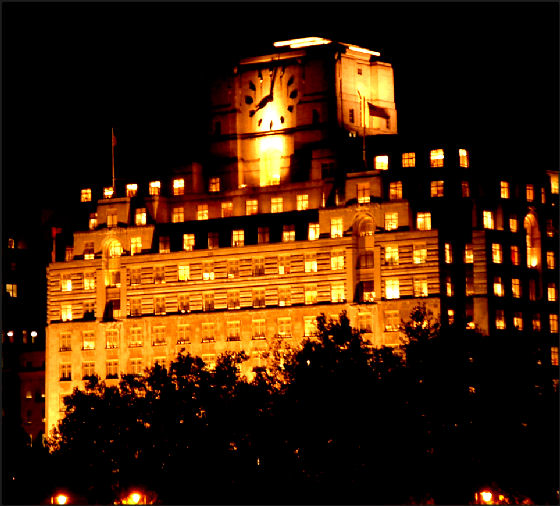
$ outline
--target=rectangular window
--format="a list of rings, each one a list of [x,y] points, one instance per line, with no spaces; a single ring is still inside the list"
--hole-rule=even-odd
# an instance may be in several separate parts
[[[551,194],[559,194],[559,175],[557,174],[550,174],[550,190]]]
[[[165,283],[165,275],[164,266],[157,266],[155,267],[154,268],[154,283],[157,284]]]
[[[197,220],[208,220],[209,218],[208,209],[208,205],[206,204],[199,204],[197,207]]]
[[[246,203],[246,215],[254,215],[258,214],[258,200],[247,200]]]
[[[364,183],[358,183],[357,186],[357,195],[358,203],[362,204],[366,204],[370,203],[370,185],[369,181]]]
[[[178,178],[173,180],[173,195],[177,196],[180,195],[184,195],[185,183],[184,179],[182,178]]]
[[[421,243],[417,244],[413,244],[413,263],[416,264],[426,263],[427,259],[427,247],[425,243]]]
[[[340,302],[344,302],[345,298],[345,287],[343,283],[337,283],[331,285],[331,302],[335,303]]]
[[[446,296],[448,297],[452,297],[454,294],[454,288],[453,283],[450,276],[447,276],[446,279]]]
[[[115,349],[119,347],[119,333],[118,329],[108,329],[105,334],[106,338],[106,348],[109,349]]]
[[[465,244],[464,257],[464,263],[467,264],[473,264],[474,262],[474,257],[473,248],[472,244]]]
[[[470,189],[469,182],[467,181],[462,181],[461,184],[461,189],[462,197],[465,198],[469,198],[470,196]]]
[[[386,246],[385,249],[385,263],[388,265],[398,265],[399,261],[399,250],[397,245],[393,245],[391,246]]]
[[[70,381],[71,379],[71,364],[67,363],[63,363],[61,364],[60,365],[60,381]]]
[[[62,321],[70,321],[73,319],[72,310],[72,305],[70,304],[62,304],[61,309],[61,317]]]
[[[65,252],[65,261],[72,261],[73,259],[73,247],[66,247]]]
[[[113,197],[114,192],[114,188],[112,187],[104,187],[103,190],[103,197],[107,199],[109,199]]]
[[[504,310],[496,310],[495,323],[495,325],[497,330],[501,330],[505,329],[505,319]]]
[[[59,351],[71,351],[71,333],[62,333],[61,332],[59,340],[60,339]]]
[[[355,118],[354,115],[354,109],[350,108],[349,111],[349,121],[350,123],[354,123]]]
[[[330,231],[331,238],[338,238],[343,236],[343,219],[341,218],[331,218],[331,228],[330,226],[331,233]]]
[[[557,296],[556,283],[548,283],[547,292],[547,297],[548,301],[552,301],[553,302],[557,301],[558,297]]]
[[[149,195],[152,196],[156,196],[160,194],[161,182],[159,181],[153,181],[149,182]]]
[[[494,295],[498,297],[503,297],[504,295],[504,287],[501,276],[495,276],[493,285],[494,291]]]
[[[212,292],[205,292],[203,298],[203,311],[213,311],[214,309],[214,293]]]
[[[445,243],[444,246],[444,259],[445,263],[449,264],[453,262],[452,247],[450,243]]]
[[[399,330],[400,326],[400,315],[398,310],[384,310],[384,316],[385,332],[395,332]]]
[[[342,251],[336,250],[332,250],[331,253],[331,270],[343,270],[344,268],[344,252]]]
[[[407,153],[403,153],[402,156],[402,166],[403,168],[408,167],[415,167],[415,153],[413,152],[409,152]]]
[[[190,302],[189,295],[187,294],[179,294],[177,299],[178,303],[178,311],[181,313],[186,313],[190,311]]]
[[[140,208],[135,210],[135,225],[138,226],[142,226],[146,225],[146,209],[144,208]]]
[[[195,244],[195,238],[194,234],[183,234],[183,250],[186,251],[193,251]]]
[[[375,156],[374,161],[374,169],[377,170],[388,170],[388,165],[389,157],[386,155],[378,155],[380,156]]]
[[[418,212],[417,215],[416,224],[417,222],[417,230],[426,231],[431,230],[431,212]]]
[[[265,262],[264,258],[260,257],[258,258],[253,258],[252,261],[252,265],[253,269],[252,270],[253,276],[263,276],[265,273]]]
[[[262,244],[270,242],[269,241],[269,227],[258,227],[258,244]]]
[[[129,360],[129,374],[136,376],[138,376],[142,375],[142,369],[143,367],[141,358],[134,358]]]
[[[91,188],[81,189],[81,202],[90,202],[91,200]]]
[[[220,178],[216,177],[211,177],[209,181],[209,192],[219,192],[220,190]]]
[[[534,187],[532,184],[528,184],[527,186],[526,184],[526,199],[528,202],[532,202],[534,199]]]
[[[177,341],[176,339],[177,344],[185,344],[190,342],[190,324],[178,324],[177,327]]]
[[[240,321],[227,321],[227,341],[240,341]]]
[[[106,363],[106,379],[114,379],[118,378],[118,360],[107,360]]]
[[[233,216],[233,203],[231,202],[222,202],[221,205],[221,216],[224,217],[229,217]]]
[[[273,197],[275,198],[271,198],[271,213],[282,213],[283,211],[283,198],[281,197]]]
[[[254,308],[261,308],[265,307],[266,304],[265,299],[265,289],[263,288],[255,288],[252,292],[252,304]]]
[[[306,254],[305,255],[305,265],[304,263],[306,273],[313,272],[317,272],[317,258],[316,253],[308,253]]]
[[[135,269],[130,269],[130,279],[131,285],[137,285],[141,284],[141,269],[139,268],[133,268]]]
[[[158,346],[165,345],[166,343],[166,327],[164,326],[153,326],[151,330],[152,338],[152,345],[154,346]]]
[[[540,314],[534,314],[532,320],[532,328],[534,332],[539,332],[541,331],[541,327]]]
[[[546,235],[549,237],[554,237],[555,233],[555,228],[552,219],[547,219],[546,222]]]
[[[131,255],[133,255],[140,254],[142,250],[142,241],[141,237],[132,237],[131,240]]]
[[[500,197],[503,199],[509,199],[510,195],[509,182],[505,181],[501,181],[500,184]]]
[[[202,265],[203,266],[202,273],[202,279],[205,280],[213,280],[214,278],[214,265],[212,261],[204,261]]]
[[[131,316],[141,316],[142,314],[141,299],[139,298],[132,298],[130,301],[130,312]]]
[[[243,247],[244,245],[244,230],[233,230],[232,233],[232,247]]]
[[[172,212],[172,223],[177,223],[184,222],[184,207],[180,206],[182,207],[173,207]]]
[[[178,268],[178,281],[186,281],[190,280],[190,266],[188,265],[179,265]]]
[[[95,333],[92,331],[83,331],[82,334],[82,350],[91,350],[95,349]]]
[[[399,279],[385,279],[385,293],[386,299],[396,299],[400,298],[399,283]]]
[[[511,263],[516,266],[520,264],[520,262],[519,247],[516,245],[512,245],[510,250],[511,252]]]
[[[291,273],[291,260],[289,255],[283,255],[285,256],[280,256],[278,262],[278,274],[282,275]]]
[[[292,337],[291,336],[292,332],[291,327],[291,318],[289,317],[281,317],[279,318],[278,319],[278,333],[279,337],[286,338]]]
[[[534,279],[530,279],[529,282],[529,298],[531,301],[535,301],[536,299],[536,284]]]
[[[131,327],[129,331],[128,338],[128,347],[141,347],[143,344],[143,331],[142,327]]]
[[[309,223],[308,234],[308,238],[310,241],[319,239],[320,231],[320,227],[319,223]]]
[[[240,307],[240,301],[239,292],[238,290],[234,290],[232,291],[228,291],[227,296],[227,308],[230,309],[239,309]]]
[[[469,166],[469,158],[468,151],[465,149],[459,149],[459,163],[460,167],[464,168],[468,168]]]
[[[316,335],[317,331],[317,324],[316,317],[314,316],[304,316],[304,337],[311,337]]]
[[[492,243],[492,262],[497,264],[502,263],[503,259],[502,249],[502,245],[498,243]]]
[[[386,231],[389,231],[398,229],[398,213],[396,212],[388,212],[384,214],[384,226]]]
[[[170,251],[170,241],[168,236],[160,236],[159,239],[159,253],[169,253]]]
[[[229,279],[235,278],[239,277],[239,264],[238,260],[227,260],[227,275]]]
[[[369,333],[373,332],[372,331],[372,323],[371,314],[369,313],[359,313],[358,316],[358,328],[360,332]]]
[[[547,251],[546,253],[547,269],[551,270],[555,269],[555,255],[553,251]]]
[[[389,185],[389,200],[398,200],[402,199],[402,182],[400,181],[396,181],[394,182],[390,182]]]
[[[266,320],[264,319],[254,319],[252,322],[252,330],[253,334],[252,335],[253,339],[265,339],[266,337]]]
[[[87,260],[93,260],[94,258],[94,242],[86,242],[84,245],[84,259]]]
[[[71,274],[63,274],[61,277],[61,290],[64,291],[72,291],[72,285]]]
[[[138,185],[136,184],[127,184],[126,187],[126,196],[130,198],[130,197],[134,197],[137,195]]]
[[[430,186],[430,195],[432,198],[437,197],[443,197],[444,195],[444,181],[440,180],[436,180],[438,181],[431,181]]]
[[[94,290],[95,288],[95,272],[87,272],[85,273],[84,274],[84,289],[87,290]]]
[[[510,229],[512,233],[516,233],[518,230],[518,222],[516,217],[515,216],[511,216],[509,219],[509,223]]]
[[[488,211],[487,210],[483,211],[483,227],[486,229],[494,229],[494,215],[492,211]]]
[[[512,297],[515,298],[520,298],[521,296],[521,286],[520,279],[516,278],[512,278]]]
[[[282,242],[290,242],[295,241],[295,225],[284,225],[283,228]]]
[[[282,307],[291,305],[291,290],[290,286],[283,286],[278,288],[278,305]]]
[[[471,273],[467,273],[466,277],[465,286],[465,292],[466,296],[472,296],[474,293],[474,277],[472,271]]]
[[[513,325],[515,329],[519,331],[523,330],[523,320],[522,313],[520,312],[515,312],[513,318]]]
[[[428,282],[426,277],[417,277],[419,278],[414,278],[413,285],[414,293],[414,297],[427,297],[428,295]]]
[[[558,315],[554,314],[550,314],[549,316],[549,320],[550,332],[553,333],[558,333],[559,329],[558,320]],[[558,347],[555,348],[556,354],[556,356],[555,365],[558,366]]]
[[[154,314],[157,315],[165,315],[166,313],[165,298],[164,296],[158,296],[154,297]]]
[[[309,202],[309,198],[307,194],[298,194],[297,197],[297,210],[300,211],[307,210],[308,208]]]
[[[375,301],[374,281],[364,281],[362,285],[362,302],[367,303],[371,303]]]
[[[444,165],[444,151],[445,150],[441,149],[430,150],[430,166],[433,167],[443,167]]]
[[[305,304],[309,305],[310,304],[316,304],[317,302],[317,289],[315,285],[306,285],[305,288]]]

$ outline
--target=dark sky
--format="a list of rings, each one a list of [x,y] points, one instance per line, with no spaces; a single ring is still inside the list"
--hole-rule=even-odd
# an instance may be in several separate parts
[[[394,65],[399,132],[408,135],[438,136],[442,134],[473,143],[484,153],[491,147],[499,161],[508,150],[514,159],[528,159],[538,153],[537,168],[558,168],[558,3],[282,3],[2,3],[3,122],[3,175],[4,221],[10,220],[27,206],[19,197],[29,195],[37,205],[64,204],[64,200],[78,198],[65,189],[85,183],[111,183],[111,165],[108,156],[109,126],[117,131],[117,176],[133,178],[135,174],[157,174],[195,159],[207,128],[205,112],[208,82],[213,74],[229,67],[237,57],[267,52],[275,40],[314,35],[356,44],[379,51]]]

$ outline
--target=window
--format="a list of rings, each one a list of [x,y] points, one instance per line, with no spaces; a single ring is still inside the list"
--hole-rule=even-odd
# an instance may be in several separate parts
[[[161,182],[159,181],[153,181],[149,182],[149,195],[152,196],[156,196],[160,194]]]
[[[467,273],[466,277],[465,286],[465,292],[466,296],[472,296],[474,293],[474,276],[472,272],[471,273]]]
[[[316,304],[317,302],[317,289],[315,285],[306,285],[305,288],[305,304],[309,305],[310,304]]]
[[[343,270],[344,268],[344,252],[342,251],[336,250],[332,250],[331,253],[331,270]]]
[[[154,314],[157,315],[165,315],[166,313],[165,298],[164,296],[158,296],[154,297]]]
[[[520,264],[519,247],[516,245],[511,245],[510,252],[511,250],[511,261],[512,265],[516,265],[516,266]]]
[[[413,152],[409,152],[407,153],[403,153],[402,156],[402,166],[403,168],[408,167],[415,167],[415,153]]]
[[[130,269],[130,279],[131,285],[136,285],[141,284],[141,269],[139,268],[133,268],[135,269]]]
[[[213,311],[214,309],[214,296],[213,292],[205,292],[203,298],[203,311]]]
[[[71,333],[62,333],[61,332],[59,340],[60,339],[59,351],[71,351]]]
[[[95,349],[95,333],[92,331],[83,331],[82,334],[82,350],[91,350]]]
[[[91,188],[81,189],[81,202],[90,202],[91,200]]]
[[[206,204],[199,204],[197,207],[197,220],[208,220],[209,216],[208,211],[208,205]]]
[[[446,296],[448,297],[452,297],[454,294],[454,288],[453,283],[450,276],[447,276],[446,279]]]
[[[416,277],[413,281],[414,297],[428,297],[428,282],[426,277]]]
[[[501,181],[500,184],[500,197],[503,199],[509,199],[510,195],[509,182],[505,181]]]
[[[291,273],[291,261],[290,256],[286,255],[282,256],[280,256],[278,262],[278,274],[282,275]]]
[[[239,277],[239,264],[238,260],[227,260],[227,275],[229,279]]]
[[[501,276],[495,276],[494,279],[493,287],[494,291],[494,295],[498,297],[503,297],[504,295],[504,287]]]
[[[548,283],[547,292],[547,297],[548,301],[550,301],[554,302],[558,300],[556,287],[556,283],[550,282],[552,283]]]
[[[547,219],[546,222],[546,235],[549,237],[554,237],[555,233],[555,228],[552,219]]]
[[[447,310],[448,319],[448,323],[449,325],[453,325],[454,323],[454,319],[455,313],[454,309],[451,309],[451,308]]]
[[[282,307],[291,305],[291,290],[290,286],[283,286],[278,288],[278,305]]]
[[[336,283],[331,285],[331,302],[335,303],[340,302],[344,302],[345,298],[345,288],[343,283]]]
[[[520,312],[515,312],[513,318],[513,325],[515,329],[519,331],[523,330],[523,320],[522,313]]]
[[[60,381],[70,381],[71,379],[71,364],[67,363],[63,363],[61,364],[60,365]]]
[[[343,219],[341,218],[331,218],[331,238],[338,238],[343,236]]]
[[[279,318],[278,319],[278,335],[285,338],[290,337],[292,332],[291,329],[291,318],[289,317],[281,317]]]
[[[505,321],[504,310],[496,310],[495,317],[495,325],[497,330],[501,330],[505,329]]]
[[[399,285],[399,279],[385,279],[385,293],[386,299],[396,299],[400,298]]]
[[[465,244],[464,257],[464,263],[467,264],[472,264],[474,261],[473,247],[472,244]]]
[[[141,327],[131,327],[129,331],[129,335],[128,346],[131,347],[139,347],[143,345],[143,332]]]
[[[540,314],[536,313],[538,314],[534,314],[532,320],[532,328],[534,332],[538,332],[542,329],[541,328]]]
[[[546,192],[544,187],[542,187],[541,190],[541,203],[544,204],[546,203]]]
[[[186,251],[193,251],[195,244],[195,238],[194,234],[183,234],[183,250]]]
[[[526,184],[526,199],[528,202],[532,202],[534,199],[534,188],[532,184],[528,184],[527,186]]]
[[[541,242],[540,233],[536,219],[533,214],[528,214],[524,220],[524,227],[526,231],[527,259],[527,266],[530,268],[538,267],[540,263],[541,249]]]
[[[130,315],[133,316],[141,316],[142,314],[142,310],[141,299],[139,298],[132,298],[130,301]]]
[[[64,291],[72,291],[72,285],[71,274],[63,274],[61,277],[61,290]]]
[[[164,326],[153,326],[151,330],[152,338],[152,345],[154,346],[158,346],[165,345],[166,343],[166,327]]]
[[[178,281],[188,281],[190,278],[190,266],[188,265],[179,265],[178,268]]]
[[[308,201],[309,199],[307,194],[298,194],[297,197],[297,210],[300,211],[307,210],[308,208]]]
[[[91,213],[89,217],[89,228],[90,230],[94,230],[97,226],[97,213]]]
[[[190,311],[190,304],[189,295],[185,294],[179,294],[177,299],[178,303],[178,311],[181,313],[186,313]]]
[[[509,219],[509,223],[510,229],[512,233],[516,233],[518,230],[518,222],[516,217],[515,216],[511,216]]]
[[[65,252],[65,261],[72,261],[73,259],[73,247],[66,247]]]
[[[233,230],[232,233],[232,247],[240,247],[244,246],[244,230]]]
[[[141,226],[146,225],[146,209],[144,208],[137,208],[135,212],[135,225],[137,226]]]
[[[372,281],[364,281],[362,284],[362,302],[367,303],[374,302],[375,300],[374,282]]]
[[[316,317],[314,316],[304,316],[304,337],[311,337],[317,334],[317,324]]]
[[[203,280],[213,280],[214,278],[214,266],[212,261],[206,261],[204,262],[203,263],[203,271],[202,276]]]
[[[228,321],[227,324],[227,341],[240,341],[240,321]]]
[[[357,186],[357,195],[358,203],[362,204],[366,204],[370,203],[370,185],[369,181],[364,183],[358,183]]]
[[[430,195],[432,198],[437,197],[443,197],[444,195],[444,181],[440,180],[436,181],[431,181],[430,186]]]
[[[295,241],[295,225],[285,225],[283,226],[283,230],[282,241],[285,242],[290,242]]]
[[[354,123],[355,118],[354,115],[354,109],[350,108],[349,111],[349,121],[350,123]]]
[[[462,181],[461,184],[461,189],[462,197],[465,198],[469,198],[470,196],[470,189],[469,182],[467,181]]]
[[[131,240],[131,255],[133,255],[140,254],[142,250],[142,241],[141,237],[132,237]]]
[[[253,258],[252,261],[252,265],[253,269],[252,270],[253,276],[263,276],[265,273],[265,263],[264,258]]]
[[[396,212],[386,212],[384,216],[384,222],[385,230],[388,231],[394,230],[398,229],[398,213]]]
[[[413,244],[413,263],[415,264],[426,263],[427,259],[427,247],[425,243],[420,243],[416,244]]]
[[[263,288],[254,288],[252,294],[252,303],[254,308],[261,308],[265,307],[265,289]]]
[[[550,174],[550,190],[551,194],[559,194],[559,175],[557,174]]]
[[[265,339],[266,337],[266,323],[265,319],[254,319],[252,322],[252,330],[253,334],[252,335],[253,339]]]
[[[363,269],[370,269],[374,267],[374,260],[373,251],[365,251],[367,252],[361,254],[358,259],[358,268]]]
[[[547,251],[546,253],[547,269],[551,270],[555,269],[555,255],[553,251]]]
[[[389,185],[389,200],[398,200],[402,199],[402,182],[400,181],[396,181],[394,182],[390,182]]]
[[[118,360],[107,360],[106,363],[106,378],[109,379],[113,379],[118,378]]]
[[[417,215],[416,224],[417,222],[417,230],[426,231],[431,230],[431,213],[429,212],[418,212]]]
[[[531,301],[535,301],[536,299],[536,283],[534,279],[530,279],[529,282],[529,298]]]
[[[269,227],[258,227],[258,244],[262,244],[270,242],[269,241]]]
[[[309,253],[305,254],[305,260],[304,264],[305,270],[306,273],[313,272],[317,272],[317,258],[316,253]]]
[[[70,321],[73,319],[72,316],[72,305],[70,304],[62,304],[61,309],[61,317],[62,321]]]
[[[502,249],[502,245],[498,243],[492,243],[492,262],[495,263],[502,263],[503,259]]]
[[[308,234],[308,238],[310,241],[319,239],[320,233],[320,227],[319,223],[309,223]]]
[[[84,274],[84,289],[87,290],[94,290],[95,288],[95,272],[87,272],[85,273]]]
[[[444,246],[444,259],[445,263],[449,264],[453,262],[452,247],[450,243],[445,243]]]
[[[133,197],[137,195],[138,184],[127,184],[126,187],[126,196],[129,197]]]
[[[520,279],[516,278],[512,278],[512,297],[515,298],[520,298],[521,296],[521,286]]]
[[[108,212],[107,215],[107,227],[111,228],[114,227],[118,226],[118,217],[117,213],[113,212]]]
[[[246,203],[246,215],[254,215],[258,214],[258,200],[247,200]]]
[[[459,163],[460,167],[464,168],[468,168],[469,166],[469,158],[468,151],[465,149],[459,149]]]
[[[381,156],[376,156],[374,159],[374,169],[377,170],[388,170],[388,165],[389,157],[386,155],[379,155]]]
[[[554,314],[550,314],[549,316],[549,320],[550,332],[553,333],[558,333],[559,329],[558,320],[558,315]],[[555,350],[556,351],[555,356],[556,354],[555,366],[558,366],[558,347],[556,347]],[[551,349],[554,350],[554,347]]]
[[[158,284],[165,283],[165,275],[164,266],[157,266],[155,267],[154,268],[154,283]]]
[[[494,216],[492,211],[488,211],[487,210],[483,211],[483,227],[486,229],[494,229]]]
[[[233,216],[233,203],[231,202],[222,202],[221,205],[221,216],[224,217],[229,217]]]
[[[172,223],[179,223],[184,221],[184,209],[181,205],[181,207],[173,207],[172,212]]]
[[[220,178],[216,177],[211,177],[209,181],[209,192],[219,192],[220,190]]]
[[[142,373],[142,359],[138,358],[134,358],[129,360],[129,374],[136,376],[140,376]]]
[[[368,333],[372,333],[372,329],[371,314],[369,313],[359,313],[358,316],[358,328],[360,332]]]
[[[388,265],[398,265],[399,261],[399,252],[398,247],[397,245],[394,245],[390,246],[386,246],[385,249],[385,263]]]
[[[239,292],[238,290],[234,290],[232,291],[228,291],[227,296],[227,309],[239,309],[240,307],[240,301]]]
[[[103,192],[103,196],[108,199],[113,197],[114,192],[114,188],[112,187],[104,187]]]
[[[394,332],[399,330],[400,324],[400,316],[398,310],[384,310],[384,316],[385,332]]]
[[[430,166],[433,167],[443,167],[444,163],[444,151],[445,150],[441,149],[430,150]]]
[[[177,344],[185,344],[190,342],[190,324],[178,324],[177,327],[177,341],[176,339]]]
[[[180,195],[184,195],[184,193],[185,183],[183,178],[173,179],[173,195],[177,196]]]
[[[283,198],[281,197],[273,197],[275,198],[271,198],[271,213],[282,213],[283,211]]]

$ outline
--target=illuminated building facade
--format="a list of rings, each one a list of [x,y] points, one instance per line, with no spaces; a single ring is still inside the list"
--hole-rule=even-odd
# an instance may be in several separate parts
[[[399,326],[414,306],[424,303],[444,325],[480,329],[484,334],[505,331],[551,336],[558,334],[557,284],[558,172],[528,183],[510,178],[477,180],[470,166],[470,152],[466,146],[442,143],[429,147],[397,138],[392,68],[373,51],[316,38],[278,43],[274,55],[245,59],[212,90],[210,162],[205,166],[195,163],[176,171],[173,177],[125,183],[122,188],[82,189],[81,201],[88,218],[60,259],[48,266],[47,389],[47,428],[51,428],[62,415],[62,399],[94,373],[115,385],[121,373],[138,374],[155,363],[168,363],[180,351],[201,356],[210,365],[221,352],[245,350],[250,358],[241,368],[245,375],[266,364],[270,353],[296,345],[315,331],[315,318],[320,312],[335,319],[343,309],[374,346],[400,345]],[[556,361],[558,348],[549,341],[547,350]]]

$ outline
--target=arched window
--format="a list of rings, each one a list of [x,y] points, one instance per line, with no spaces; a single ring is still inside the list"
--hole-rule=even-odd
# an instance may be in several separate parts
[[[531,268],[536,268],[540,266],[541,248],[541,238],[537,220],[534,214],[530,212],[524,219],[524,227],[526,231],[527,259],[527,266]]]
[[[372,218],[366,218],[361,221],[361,222],[359,226],[359,233],[360,237],[371,236],[374,234],[374,223]]]

